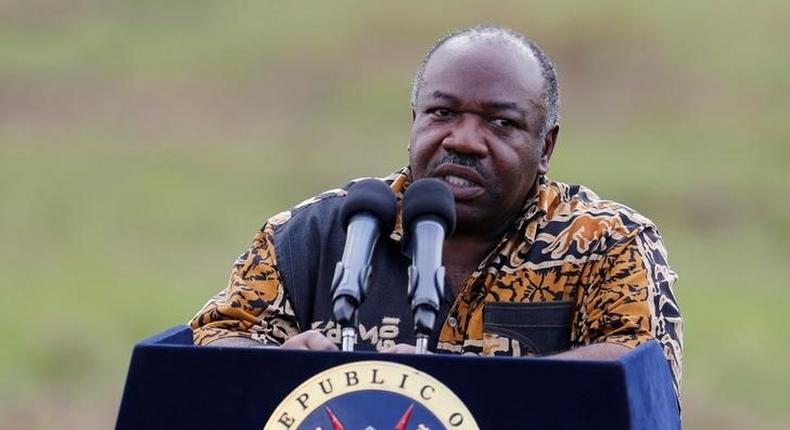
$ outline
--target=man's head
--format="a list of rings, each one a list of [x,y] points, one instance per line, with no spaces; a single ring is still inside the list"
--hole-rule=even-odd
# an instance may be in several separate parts
[[[410,148],[410,164],[415,179],[426,177],[439,177],[449,184],[455,196],[458,214],[458,234],[498,236],[516,216],[532,190],[538,176],[546,173],[558,132],[558,93],[556,75],[550,61],[534,43],[514,31],[496,27],[476,27],[454,33],[438,42],[427,54],[417,74],[412,93],[413,123]]]
[[[508,28],[496,26],[474,26],[449,33],[434,44],[423,59],[417,71],[412,87],[410,98],[410,102],[413,109],[419,95],[424,79],[425,67],[435,52],[451,39],[462,37],[477,37],[494,41],[508,41],[520,45],[525,49],[531,51],[539,63],[545,83],[545,91],[543,95],[542,106],[545,112],[543,134],[544,134],[559,122],[559,84],[554,66],[549,58],[536,43],[520,33]]]

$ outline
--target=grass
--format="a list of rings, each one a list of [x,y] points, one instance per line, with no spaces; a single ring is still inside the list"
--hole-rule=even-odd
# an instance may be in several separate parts
[[[187,319],[225,283],[229,267],[267,216],[354,177],[386,174],[404,163],[410,118],[406,103],[412,71],[432,40],[448,29],[479,22],[499,22],[524,30],[540,42],[557,63],[563,88],[562,132],[550,175],[559,180],[587,184],[601,195],[631,205],[659,223],[680,281],[676,290],[686,321],[684,417],[688,428],[785,428],[790,419],[783,397],[790,380],[784,358],[790,355],[787,278],[790,175],[785,167],[790,153],[784,118],[790,115],[787,41],[790,7],[779,1],[757,5],[726,2],[673,5],[606,1],[593,3],[505,2],[496,6],[346,3],[342,5],[267,5],[243,2],[86,2],[66,8],[58,2],[0,2],[0,320],[6,347],[0,349],[0,421],[8,428],[107,428],[114,420],[133,343]]]

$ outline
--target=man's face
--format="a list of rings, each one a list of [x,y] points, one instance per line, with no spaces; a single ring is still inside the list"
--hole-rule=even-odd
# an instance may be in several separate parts
[[[461,37],[448,41],[434,53],[425,70],[423,83],[415,103],[409,158],[414,178],[435,177],[445,181],[455,196],[458,221],[457,233],[496,237],[514,220],[533,187],[537,176],[547,171],[557,129],[552,129],[544,138],[540,136],[544,115],[540,105],[544,82],[538,62],[529,50],[508,42],[488,41]]]

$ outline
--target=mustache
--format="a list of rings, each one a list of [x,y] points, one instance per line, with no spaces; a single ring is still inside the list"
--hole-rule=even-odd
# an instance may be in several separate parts
[[[449,153],[438,160],[436,160],[430,163],[427,170],[430,172],[443,165],[452,164],[463,166],[474,170],[484,179],[488,179],[489,175],[484,171],[477,156],[454,153]]]

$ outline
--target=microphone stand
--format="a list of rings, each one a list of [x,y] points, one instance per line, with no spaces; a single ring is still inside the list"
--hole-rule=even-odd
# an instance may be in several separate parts
[[[371,274],[371,260],[379,234],[389,234],[392,230],[396,217],[396,199],[390,187],[382,181],[374,179],[366,179],[358,182],[351,187],[340,214],[340,221],[347,235],[341,261],[337,263],[331,286],[333,313],[336,321],[341,328],[342,351],[353,351],[356,338],[358,319],[358,308],[364,299],[368,287]]]
[[[347,243],[358,243],[363,244],[362,249],[370,250],[368,253],[352,252],[349,248],[345,249],[341,261],[337,263],[332,282],[331,290],[333,294],[333,311],[335,320],[341,327],[341,351],[353,351],[357,333],[357,310],[364,297],[370,279],[371,271],[370,261],[373,247],[378,237],[378,220],[371,216],[355,216],[353,222],[349,225]]]
[[[444,294],[445,268],[441,265],[442,255],[442,246],[445,235],[444,225],[434,220],[423,220],[415,223],[412,237],[413,263],[408,270],[409,284],[408,289],[413,311],[416,342],[415,349],[417,354],[423,354],[427,353],[428,340],[434,328],[440,306],[440,301]],[[424,240],[425,244],[417,243]]]

